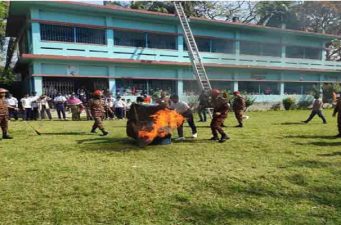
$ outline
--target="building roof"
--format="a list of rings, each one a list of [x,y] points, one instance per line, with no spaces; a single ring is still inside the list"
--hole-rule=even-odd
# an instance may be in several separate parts
[[[81,2],[69,1],[31,1],[23,2],[17,1],[19,2],[10,2],[9,15],[6,30],[6,36],[17,36],[20,28],[25,21],[25,16],[30,6],[41,5],[57,8],[65,8],[87,11],[99,11],[104,13],[122,15],[130,15],[136,17],[143,17],[160,20],[177,21],[177,17],[173,14],[154,12],[143,10],[130,9],[112,5],[100,5]],[[276,28],[252,24],[240,23],[224,21],[205,19],[206,18],[191,17],[191,24],[202,24],[215,26],[219,27],[247,29],[250,30],[259,30],[267,32],[277,32],[303,36],[308,36],[328,40],[337,38],[341,39],[341,36],[328,34],[309,32],[297,30]]]

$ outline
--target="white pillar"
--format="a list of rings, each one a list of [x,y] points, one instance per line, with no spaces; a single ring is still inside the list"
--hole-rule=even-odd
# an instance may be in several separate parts
[[[111,93],[115,96],[116,94],[116,80],[113,78],[109,78],[109,89]]]
[[[233,81],[233,91],[238,91],[239,88],[238,81]]]
[[[177,95],[181,98],[183,95],[183,80],[178,80],[177,83]]]

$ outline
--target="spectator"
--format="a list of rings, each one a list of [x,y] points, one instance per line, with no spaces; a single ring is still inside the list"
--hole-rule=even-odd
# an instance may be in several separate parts
[[[115,114],[118,119],[123,119],[124,115],[125,102],[123,101],[122,100],[120,96],[118,96],[114,104],[115,110]]]
[[[74,121],[78,121],[80,120],[80,116],[81,112],[84,107],[83,108],[82,102],[81,100],[77,98],[75,93],[72,93],[70,98],[67,100],[67,104],[68,106],[71,110],[72,116],[72,120]]]
[[[22,106],[23,114],[23,120],[30,120],[31,118],[32,111],[31,108],[31,99],[28,94],[25,94],[23,98],[20,101]]]
[[[13,95],[11,94],[9,94],[7,100],[6,98],[7,103],[10,107],[9,108],[9,117],[10,119],[13,118],[16,120],[18,120],[18,102],[17,98],[13,97]]]
[[[65,107],[65,103],[67,100],[63,95],[62,97],[61,93],[58,93],[56,97],[55,96],[54,101],[57,111],[58,117],[61,121],[62,118],[61,118],[63,115],[63,119],[66,120]]]
[[[38,102],[38,106],[40,114],[41,119],[45,119],[47,114],[48,119],[51,120],[52,120],[52,118],[50,110],[49,101],[53,100],[52,99],[46,95],[42,95],[39,99]]]
[[[38,101],[39,97],[35,94],[37,94],[36,92],[32,92],[32,94],[30,98],[31,98],[31,110],[32,108],[31,115],[31,119],[33,120],[37,120],[39,116],[38,103]]]

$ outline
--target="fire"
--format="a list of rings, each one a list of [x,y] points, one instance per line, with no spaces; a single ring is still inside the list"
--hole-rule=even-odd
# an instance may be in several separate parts
[[[138,133],[138,137],[148,143],[150,143],[157,137],[164,137],[171,133],[172,130],[180,126],[184,121],[184,120],[183,116],[177,113],[176,111],[168,109],[163,109],[158,111],[154,114],[150,116],[153,120],[153,124],[150,125],[152,126],[146,126],[139,131]]]

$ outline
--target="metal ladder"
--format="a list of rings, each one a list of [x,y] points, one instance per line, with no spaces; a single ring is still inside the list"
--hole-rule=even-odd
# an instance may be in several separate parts
[[[184,32],[184,35],[187,46],[189,57],[190,58],[194,73],[197,80],[201,89],[202,90],[206,91],[210,91],[212,88],[209,80],[207,76],[206,71],[202,62],[197,45],[194,38],[192,31],[191,31],[187,17],[184,11],[182,6],[181,1],[174,1],[173,3],[178,17],[180,21],[182,28]]]

